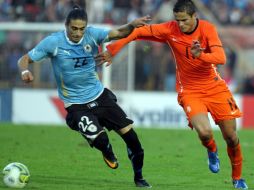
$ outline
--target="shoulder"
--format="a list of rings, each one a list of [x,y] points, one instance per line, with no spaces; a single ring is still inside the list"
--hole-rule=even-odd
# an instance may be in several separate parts
[[[160,33],[168,33],[174,31],[178,28],[177,22],[175,21],[167,21],[169,22],[165,22],[156,24],[151,24],[150,26],[152,31],[153,30],[160,31]]]
[[[166,28],[177,27],[178,26],[176,21],[167,21],[169,22],[165,22],[156,24],[151,24],[154,26],[162,28]]]
[[[64,37],[64,31],[59,31],[61,32],[56,32],[52,33],[46,37],[45,36],[44,41],[47,41],[45,42],[52,44],[50,45],[54,44],[57,44],[62,41],[63,41]]]
[[[109,28],[105,28],[92,26],[87,26],[86,30],[84,31],[87,33],[94,33],[98,32],[109,31],[110,29]]]
[[[208,30],[212,28],[216,28],[216,26],[212,23],[206,20],[199,20],[199,23],[200,27],[204,28],[204,29]]]

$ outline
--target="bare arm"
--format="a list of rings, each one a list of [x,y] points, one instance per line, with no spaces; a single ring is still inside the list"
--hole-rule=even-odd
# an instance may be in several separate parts
[[[108,65],[112,64],[112,58],[126,45],[130,42],[136,40],[144,40],[160,42],[165,43],[165,42],[164,38],[160,38],[157,36],[161,36],[157,33],[155,35],[155,27],[153,28],[154,30],[151,29],[152,25],[147,25],[135,29],[132,33],[125,38],[118,40],[117,41],[106,46],[107,47],[107,51],[102,52],[98,54],[95,58],[97,65],[101,65],[105,63],[106,63],[106,66],[110,66]],[[163,30],[158,29],[156,30],[161,32]]]
[[[148,24],[146,23],[149,22],[151,20],[149,15],[144,17],[141,17],[136,19],[129,23],[119,27],[120,28],[114,29],[112,29],[109,33],[109,40],[115,40],[127,37],[134,29]]]
[[[29,83],[27,82],[32,82],[34,78],[32,74],[29,70],[28,67],[29,69],[29,64],[33,63],[33,62],[28,55],[29,54],[25,54],[25,55],[21,57],[18,61],[18,66],[21,73],[21,78],[24,82]]]

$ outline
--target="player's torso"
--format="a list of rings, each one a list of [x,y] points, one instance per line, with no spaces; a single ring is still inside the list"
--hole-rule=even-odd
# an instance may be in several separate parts
[[[206,37],[206,34],[204,30],[204,26],[203,28],[200,22],[199,25],[193,33],[189,34],[183,34],[177,26],[175,28],[171,33],[168,39],[168,43],[172,49],[176,62],[177,69],[176,71],[177,81],[176,85],[178,93],[184,90],[203,90],[207,88],[211,88],[217,80],[221,80],[216,70],[215,65],[207,63],[205,63],[198,59],[193,57],[191,53],[191,45],[194,40],[198,40],[200,43],[202,48],[205,48],[204,52],[209,54],[210,50],[209,47],[209,43]]]
[[[102,90],[102,85],[99,80],[95,68],[95,62],[93,56],[98,53],[98,47],[93,39],[88,35],[84,35],[82,42],[78,44],[72,44],[67,41],[64,36],[59,36],[60,40],[56,49],[56,54],[52,58],[52,64],[57,83],[61,98],[68,102],[80,103],[88,101],[93,98],[96,94]]]
[[[70,44],[65,40],[61,40],[61,41],[56,49],[56,53],[52,58],[53,67],[57,70],[59,74],[68,75],[72,75],[76,76],[80,74],[84,75],[90,72],[94,72],[95,70],[95,64],[93,56],[95,54],[98,52],[98,47],[90,40],[86,38],[84,38],[82,42],[79,44]]]

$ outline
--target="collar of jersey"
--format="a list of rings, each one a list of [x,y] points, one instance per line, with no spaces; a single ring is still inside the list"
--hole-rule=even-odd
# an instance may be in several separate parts
[[[72,45],[77,45],[81,44],[82,41],[84,37],[82,37],[78,43],[75,43],[73,42],[68,38],[66,30],[64,30],[65,37],[68,43]]]

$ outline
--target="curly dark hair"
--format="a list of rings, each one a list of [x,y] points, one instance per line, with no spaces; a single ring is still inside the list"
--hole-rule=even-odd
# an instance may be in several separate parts
[[[87,22],[87,20],[88,20],[86,11],[78,5],[76,3],[73,7],[73,8],[69,13],[66,19],[65,23],[67,26],[70,22],[70,20],[74,20],[78,19],[83,20]]]
[[[196,7],[192,0],[178,0],[175,5],[173,9],[173,11],[177,13],[178,12],[185,12],[191,16],[196,12]]]

